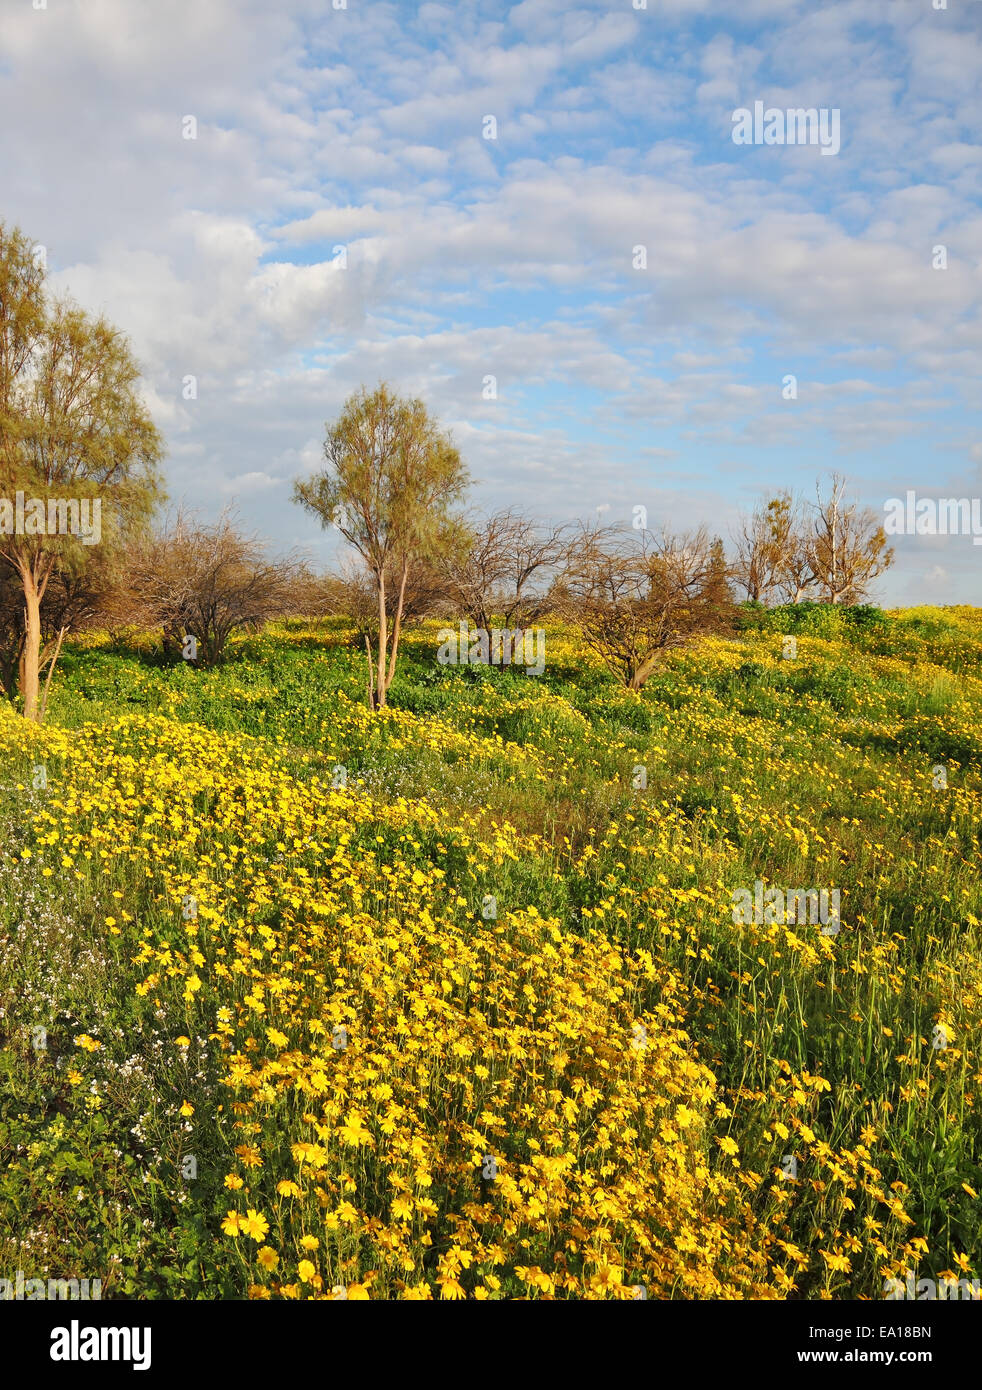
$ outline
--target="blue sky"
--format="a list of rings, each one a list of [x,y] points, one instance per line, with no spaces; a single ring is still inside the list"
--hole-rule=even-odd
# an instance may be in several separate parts
[[[234,502],[245,524],[326,563],[337,545],[289,502],[292,478],[317,466],[325,424],[357,385],[382,379],[424,398],[454,434],[476,479],[476,504],[517,504],[543,516],[624,519],[642,503],[652,524],[706,525],[725,536],[758,495],[785,486],[813,496],[816,476],[837,468],[877,512],[892,495],[982,495],[979,383],[982,360],[982,4],[977,0],[890,0],[890,4],[691,0],[448,5],[319,0],[46,0],[8,1],[0,12],[0,216],[45,245],[55,287],[113,318],[134,340],[152,409],[167,438],[170,495],[209,515]],[[876,593],[886,603],[982,602],[982,550],[965,537],[900,538],[897,565]],[[842,149],[830,158],[814,146],[733,144],[733,110],[765,106],[838,109]],[[797,400],[782,399],[782,379],[797,376]],[[197,377],[197,400],[182,399],[185,376]],[[937,244],[947,247],[947,269],[931,266]],[[483,399],[485,377],[497,378],[497,399]],[[646,247],[646,269],[634,268],[634,247]]]

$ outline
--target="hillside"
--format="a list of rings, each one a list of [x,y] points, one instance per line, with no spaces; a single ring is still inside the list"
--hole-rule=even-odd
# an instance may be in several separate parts
[[[163,666],[148,641],[82,637],[66,647],[44,729],[0,709],[0,824],[0,1264],[28,1276],[101,1277],[104,1297],[593,1298],[698,1298],[882,1298],[886,1278],[982,1276],[979,1018],[982,1014],[982,609],[832,613],[760,614],[736,640],[710,639],[672,656],[639,696],[619,688],[570,634],[548,630],[544,676],[437,664],[437,623],[408,633],[388,711],[366,711],[364,661],[343,623],[289,623],[237,643],[230,664],[211,672]],[[839,890],[842,922],[734,921],[734,892]]]

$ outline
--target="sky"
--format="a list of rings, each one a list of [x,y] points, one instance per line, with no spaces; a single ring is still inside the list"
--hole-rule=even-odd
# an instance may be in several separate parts
[[[52,288],[112,320],[131,338],[151,410],[166,439],[165,480],[171,499],[211,518],[232,504],[244,526],[323,565],[337,560],[338,538],[291,503],[292,480],[320,466],[325,429],[354,389],[382,381],[424,400],[461,449],[480,509],[512,504],[544,519],[598,518],[627,525],[642,506],[652,528],[705,526],[726,538],[758,498],[786,487],[814,499],[816,480],[841,471],[853,496],[882,516],[890,497],[982,497],[982,211],[982,3],[978,0],[738,0],[592,0],[430,4],[321,0],[2,0],[0,17],[0,219],[43,245]],[[896,536],[896,563],[872,593],[887,605],[982,603],[982,550],[967,535]],[[839,144],[736,143],[734,111],[815,108],[838,122]]]

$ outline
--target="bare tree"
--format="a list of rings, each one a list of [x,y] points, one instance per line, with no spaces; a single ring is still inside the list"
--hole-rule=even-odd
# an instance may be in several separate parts
[[[776,596],[779,602],[797,604],[803,601],[816,582],[812,564],[809,530],[800,498],[785,490],[769,502],[771,539],[775,555]]]
[[[541,524],[525,516],[511,507],[465,525],[455,543],[445,548],[436,567],[445,583],[447,597],[457,609],[482,629],[489,631],[496,617],[501,619],[506,628],[524,628],[542,613],[550,585],[568,554],[573,531],[569,525]]]
[[[870,583],[892,563],[893,553],[886,545],[886,536],[874,512],[844,500],[845,481],[840,474],[832,474],[828,497],[822,497],[820,482],[816,484],[816,504],[810,504],[811,516],[806,515],[802,502],[786,490],[758,505],[750,518],[743,521],[736,540],[735,572],[748,598],[797,604],[815,591],[828,603],[856,603],[866,596]]]
[[[764,602],[800,602],[815,581],[811,568],[809,551],[811,536],[799,501],[787,490],[767,500],[760,501],[749,518],[744,517],[735,536],[736,556],[733,573],[749,599]]]
[[[891,565],[895,553],[887,545],[885,530],[872,508],[861,508],[857,502],[844,500],[846,482],[841,474],[832,473],[828,497],[822,498],[820,483],[816,483],[814,534],[808,549],[809,566],[819,591],[826,602],[851,604],[860,602],[867,594],[870,584]]]
[[[133,555],[129,579],[132,598],[132,620],[163,629],[165,654],[175,658],[194,652],[192,659],[202,666],[217,665],[224,657],[229,637],[238,629],[252,630],[290,610],[298,566],[294,559],[270,560],[259,538],[238,532],[231,516],[225,512],[215,524],[204,524],[179,511],[172,524],[140,546]]]
[[[768,512],[766,506],[758,504],[750,516],[741,516],[738,530],[733,537],[736,553],[733,572],[749,600],[766,602],[774,588],[776,580]]]
[[[686,537],[643,532],[626,539],[617,528],[591,530],[584,527],[573,547],[562,585],[567,615],[581,627],[586,642],[629,689],[640,690],[651,676],[665,650],[684,644],[699,633],[729,630],[732,612],[721,543],[710,540],[704,528]]]

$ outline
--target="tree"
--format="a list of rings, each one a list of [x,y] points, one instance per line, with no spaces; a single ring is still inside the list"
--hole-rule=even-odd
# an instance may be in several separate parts
[[[59,559],[54,565],[40,605],[40,619],[42,642],[39,663],[39,675],[44,676],[47,670],[49,685],[63,637],[102,624],[111,616],[113,596],[117,582],[115,573],[105,562],[106,556],[97,549],[85,565],[73,571]],[[0,565],[0,695],[14,703],[18,696],[26,634],[26,619],[22,584],[16,571],[8,565]],[[38,717],[43,719],[43,699]]]
[[[138,371],[127,340],[103,318],[94,319],[66,300],[49,302],[44,291],[44,269],[23,232],[0,225],[0,560],[15,577],[23,602],[23,643],[18,660],[18,683],[26,719],[39,721],[42,654],[42,604],[56,568],[77,575],[87,562],[88,545],[101,545],[111,552],[125,536],[144,525],[160,497],[159,467],[163,441],[137,393]]]
[[[736,538],[737,555],[734,570],[749,599],[798,604],[815,590],[829,603],[858,603],[866,594],[872,581],[892,563],[893,551],[887,548],[885,533],[874,511],[844,501],[845,479],[833,473],[828,497],[822,498],[820,482],[816,484],[816,504],[810,504],[812,515],[808,517],[800,500],[786,490],[758,505],[749,520],[745,519]]]
[[[449,507],[465,493],[469,475],[449,435],[441,432],[421,400],[397,397],[384,382],[371,393],[363,387],[347,401],[336,423],[327,426],[324,448],[327,469],[294,485],[294,500],[318,518],[324,528],[333,524],[364,560],[372,584],[378,623],[374,640],[367,634],[370,667],[369,700],[371,709],[383,709],[395,672],[408,586],[413,565],[437,553],[446,540],[450,519]]]
[[[756,506],[750,518],[744,518],[736,538],[736,559],[733,572],[750,600],[760,601],[800,602],[814,581],[810,566],[809,553],[810,533],[802,515],[801,504],[790,492],[784,491]]]
[[[775,582],[779,602],[797,604],[804,600],[809,590],[816,583],[810,552],[810,537],[800,498],[785,490],[768,503],[771,543],[775,558]]]
[[[734,573],[749,600],[765,603],[775,584],[773,558],[767,512],[763,506],[758,504],[749,518],[741,514],[739,529],[733,537],[736,551]]]
[[[542,525],[509,507],[462,527],[454,543],[443,548],[437,568],[444,580],[448,599],[481,630],[489,631],[496,616],[501,619],[505,628],[524,628],[542,613],[548,589],[542,589],[535,581],[554,577],[567,555],[572,533],[568,525]]]
[[[290,610],[299,569],[294,559],[270,560],[259,538],[242,534],[226,512],[213,524],[202,523],[180,511],[172,523],[137,549],[131,560],[132,620],[162,628],[165,654],[173,659],[185,657],[206,668],[224,660],[230,635],[238,629],[254,630]]]
[[[12,701],[16,699],[25,635],[23,590],[16,572],[8,566],[0,565],[0,686],[5,697]]]
[[[723,630],[732,624],[734,613],[734,598],[730,582],[732,569],[727,560],[722,539],[717,536],[710,543],[705,570],[698,592],[698,600],[709,628]]]
[[[895,553],[887,545],[886,535],[877,515],[871,508],[860,508],[857,502],[844,502],[845,479],[835,472],[831,477],[828,497],[822,498],[820,484],[816,483],[814,534],[809,546],[809,564],[816,583],[826,602],[853,604],[860,602],[867,594],[870,584],[891,565]]]
[[[628,540],[615,528],[583,529],[572,551],[562,585],[567,615],[580,626],[587,643],[628,688],[640,691],[652,674],[665,651],[684,644],[699,633],[731,631],[733,612],[721,542],[711,541],[703,528],[691,535],[635,533]]]

